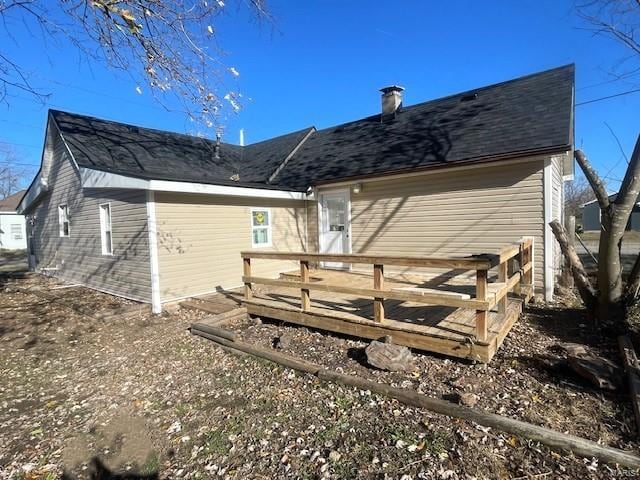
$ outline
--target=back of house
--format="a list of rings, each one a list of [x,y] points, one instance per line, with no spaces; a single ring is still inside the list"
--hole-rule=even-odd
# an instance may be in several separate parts
[[[380,113],[327,129],[308,128],[248,146],[242,146],[124,124],[60,111],[49,111],[42,166],[19,206],[28,219],[30,268],[103,291],[151,304],[157,313],[165,303],[243,285],[240,251],[255,249],[295,252],[362,253],[386,255],[461,256],[492,252],[525,236],[534,239],[534,282],[537,292],[551,299],[561,255],[547,223],[563,217],[563,183],[573,176],[574,67],[570,65],[412,106],[404,106],[402,87],[383,88]],[[297,265],[276,260],[260,262],[253,275],[271,278]],[[366,269],[358,265],[324,264],[328,268]]]

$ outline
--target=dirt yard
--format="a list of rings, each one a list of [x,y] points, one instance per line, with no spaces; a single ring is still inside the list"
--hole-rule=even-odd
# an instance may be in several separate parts
[[[134,472],[147,478],[217,478],[239,479],[300,478],[461,479],[531,478],[635,478],[635,472],[551,451],[541,445],[467,422],[425,412],[360,390],[327,383],[267,362],[226,353],[210,341],[190,335],[188,325],[205,314],[184,309],[157,317],[123,300],[79,287],[56,289],[57,282],[37,276],[23,279],[0,278],[0,479],[40,479],[85,478],[97,467],[105,478],[142,478],[133,476],[107,477],[105,471]],[[450,398],[456,393],[471,392],[478,396],[478,407],[621,448],[639,451],[632,414],[627,394],[600,392],[544,357],[556,355],[558,342],[583,342],[594,351],[617,361],[616,346],[588,327],[579,310],[560,304],[547,308],[533,305],[509,335],[495,359],[487,366],[416,353],[418,372],[390,373],[367,368],[362,354],[363,342],[279,324],[244,321],[230,326],[245,340],[271,348],[275,338],[286,333],[290,341],[284,351],[341,371],[417,390],[431,396]],[[121,307],[134,307],[128,316],[104,317]]]

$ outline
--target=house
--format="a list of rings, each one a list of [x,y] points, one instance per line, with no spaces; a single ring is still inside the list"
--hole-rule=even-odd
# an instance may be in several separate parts
[[[163,303],[242,285],[241,251],[251,249],[290,251],[433,255],[467,255],[499,248],[524,236],[534,239],[534,282],[537,292],[551,299],[561,254],[547,223],[563,216],[563,181],[573,177],[574,66],[569,65],[411,106],[402,104],[403,88],[393,86],[382,89],[381,111],[365,118],[326,129],[306,128],[246,147],[54,110],[49,111],[41,168],[19,206],[29,220],[30,268],[93,288],[150,304],[159,312]],[[298,265],[276,260],[260,262],[253,275],[274,276]]]
[[[582,225],[583,231],[594,231],[599,232],[601,227],[601,211],[597,200],[595,199],[580,206],[582,213]],[[640,202],[636,202],[634,206],[628,222],[626,226],[626,231],[640,231]],[[609,200],[614,201],[616,197],[616,193],[612,195],[609,195]]]
[[[17,209],[20,202],[26,190],[22,190],[7,197],[0,201],[0,249],[17,250],[26,249],[27,245],[26,235],[25,220],[23,215],[18,214]]]

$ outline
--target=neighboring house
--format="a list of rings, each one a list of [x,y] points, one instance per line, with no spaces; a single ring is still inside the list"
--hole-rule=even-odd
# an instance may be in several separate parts
[[[601,211],[598,203],[595,199],[580,206],[582,213],[582,223],[583,231],[600,231],[601,225]],[[626,226],[626,231],[640,231],[640,202],[637,202],[634,206],[628,222]],[[616,193],[609,196],[610,201],[614,201],[617,195]]]
[[[17,209],[20,202],[26,191],[22,190],[1,200],[0,201],[0,249],[8,249],[13,250],[26,249],[27,245],[27,240],[24,215],[18,214]]]
[[[383,88],[381,113],[349,123],[320,130],[313,127],[247,146],[238,146],[195,137],[134,126],[53,110],[49,113],[41,168],[19,207],[30,220],[30,266],[75,283],[152,304],[157,312],[163,303],[241,285],[242,265],[240,251],[255,248],[295,251],[429,255],[464,255],[494,251],[526,235],[535,239],[534,282],[538,291],[551,299],[560,256],[548,224],[553,218],[563,219],[563,180],[573,176],[574,67],[570,65],[412,106],[403,106],[401,87]],[[255,276],[274,276],[284,270],[296,268],[294,263],[261,261],[253,268]]]

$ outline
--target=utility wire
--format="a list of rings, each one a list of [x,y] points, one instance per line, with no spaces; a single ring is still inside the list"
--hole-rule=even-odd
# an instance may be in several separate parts
[[[626,95],[628,95],[634,93],[640,92],[640,89],[633,89],[635,90],[631,90],[624,92],[603,97],[581,102],[575,104],[576,107],[601,101]]]
[[[25,147],[29,148],[40,149],[43,147],[41,146],[32,145],[26,144],[9,142],[0,140],[0,144],[5,144],[15,146]]]

